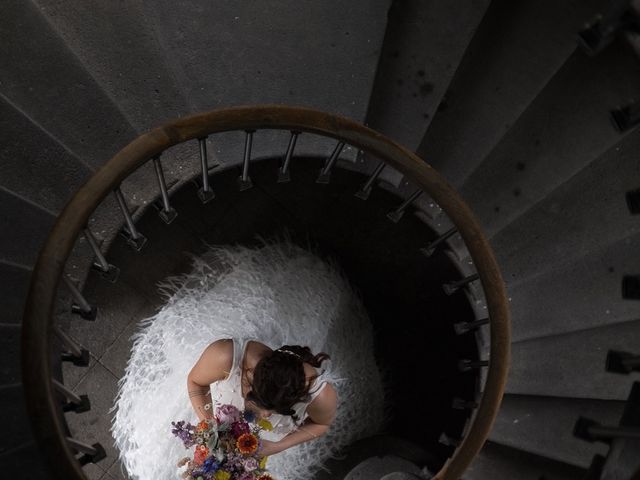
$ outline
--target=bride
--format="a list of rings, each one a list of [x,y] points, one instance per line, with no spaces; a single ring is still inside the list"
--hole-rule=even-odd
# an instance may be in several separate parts
[[[378,433],[385,423],[383,383],[373,355],[373,335],[371,325],[361,300],[333,259],[325,260],[285,239],[279,242],[269,243],[263,240],[260,248],[237,246],[214,246],[193,260],[193,270],[187,274],[167,279],[160,287],[168,302],[156,315],[141,322],[124,375],[119,381],[111,430],[120,459],[130,478],[144,480],[173,480],[181,477],[176,462],[189,453],[171,433],[171,421],[185,420],[193,423],[212,416],[217,405],[231,404],[242,410],[250,410],[271,423],[274,430],[262,433],[261,454],[268,456],[267,469],[279,480],[311,480],[328,459],[339,455],[340,450],[356,440]]]

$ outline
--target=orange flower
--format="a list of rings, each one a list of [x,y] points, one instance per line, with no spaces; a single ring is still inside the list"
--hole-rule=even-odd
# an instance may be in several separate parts
[[[199,465],[203,463],[206,459],[209,453],[209,448],[204,445],[200,445],[195,448],[197,449],[196,450],[194,456],[194,462]]]
[[[198,423],[197,428],[200,430],[207,430],[209,427],[207,420],[202,420],[202,421]]]
[[[258,440],[252,433],[246,433],[241,435],[238,439],[236,443],[237,449],[243,454],[252,454],[257,450],[258,446]]]
[[[273,477],[270,475],[266,473],[262,473],[257,479],[258,480],[273,480]]]

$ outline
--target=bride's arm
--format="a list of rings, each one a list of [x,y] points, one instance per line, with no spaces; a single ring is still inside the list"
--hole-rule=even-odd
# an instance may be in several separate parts
[[[231,369],[233,358],[233,342],[228,339],[223,339],[212,343],[204,350],[199,359],[192,368],[187,378],[187,388],[191,403],[199,419],[202,420],[213,417],[211,393],[210,388],[211,383],[224,379]],[[211,405],[209,409],[204,409],[207,404]]]
[[[276,442],[263,441],[263,447],[261,451],[265,456],[274,454],[280,452],[298,444],[315,439],[325,434],[329,429],[335,417],[337,406],[337,394],[334,388],[331,384],[327,384],[322,391],[307,408],[308,417],[302,425],[295,431]]]

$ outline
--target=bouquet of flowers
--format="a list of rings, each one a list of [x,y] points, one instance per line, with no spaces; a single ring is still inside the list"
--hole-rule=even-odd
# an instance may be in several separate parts
[[[182,474],[182,478],[192,480],[274,480],[266,470],[266,458],[258,454],[260,444],[259,433],[263,430],[271,430],[272,426],[267,420],[261,419],[256,422],[255,416],[250,412],[242,412],[232,405],[222,405],[217,408],[212,419],[206,419],[194,426],[183,421],[172,422],[172,433],[181,440],[187,449],[195,447],[194,458],[184,457],[176,466],[181,467],[187,464],[187,470]]]

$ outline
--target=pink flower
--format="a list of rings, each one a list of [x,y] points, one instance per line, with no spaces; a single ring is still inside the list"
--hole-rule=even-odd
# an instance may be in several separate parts
[[[237,421],[241,420],[241,413],[234,405],[225,404],[216,409],[215,415],[216,419],[219,424],[230,424]]]
[[[244,469],[248,472],[251,472],[255,470],[259,467],[259,463],[256,459],[252,457],[247,457],[249,458],[244,459],[243,464]]]

